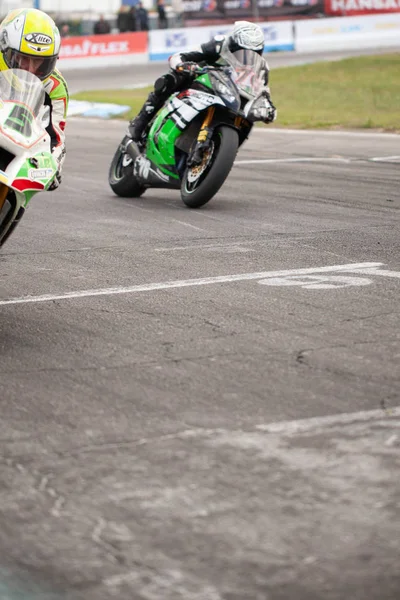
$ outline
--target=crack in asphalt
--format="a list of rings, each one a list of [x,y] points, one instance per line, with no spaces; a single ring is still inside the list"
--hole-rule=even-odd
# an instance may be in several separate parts
[[[59,373],[103,372],[119,370],[130,369],[135,366],[140,366],[145,368],[154,366],[162,368],[164,365],[205,360],[211,360],[221,357],[228,357],[233,358],[239,356],[264,356],[270,360],[274,360],[278,361],[293,355],[293,351],[268,352],[252,349],[252,352],[234,351],[225,350],[221,352],[194,356],[187,356],[171,357],[164,355],[158,360],[149,361],[141,360],[133,361],[129,363],[117,365],[105,365],[81,367],[46,367],[27,369],[3,369],[2,374],[27,374],[61,372]],[[308,356],[316,352],[341,348],[346,349],[361,345],[373,345],[378,346],[381,340],[356,340],[345,344],[339,344],[310,348],[301,349],[294,353],[294,359],[296,363],[305,364],[313,368],[323,370],[330,370],[326,367],[321,367],[309,365],[306,360]],[[236,332],[230,332],[212,339],[222,339],[237,335],[241,335]],[[167,355],[172,348],[173,342],[167,342],[163,344]],[[384,343],[391,342],[398,342],[398,337],[393,338],[386,338]],[[215,328],[221,327],[208,321],[207,324]],[[281,331],[279,328],[273,331]],[[346,372],[347,375],[353,375],[350,373]],[[346,322],[349,320],[345,320],[341,322]]]
[[[229,357],[244,356],[243,352],[225,350],[221,352],[209,354],[193,356],[185,356],[173,358],[166,356],[160,357],[160,360],[150,361],[134,361],[126,364],[109,366],[68,367],[45,367],[29,369],[8,370],[6,369],[2,370],[2,374],[20,374],[51,373],[70,373],[93,372],[103,372],[119,370],[130,369],[135,366],[146,367],[158,366],[162,368],[164,364],[178,364],[182,362],[191,362],[205,360],[211,360],[220,357]],[[254,351],[250,352],[245,352],[246,356],[265,356],[270,360],[277,360],[286,358],[288,353],[271,352],[271,354],[267,354],[262,351]],[[230,334],[220,337],[224,338],[235,334]]]
[[[340,323],[347,322],[355,322],[372,319],[385,316],[395,316],[400,314],[400,311],[396,311],[392,310],[390,311],[382,312],[370,315],[362,316],[355,316],[341,320]]]

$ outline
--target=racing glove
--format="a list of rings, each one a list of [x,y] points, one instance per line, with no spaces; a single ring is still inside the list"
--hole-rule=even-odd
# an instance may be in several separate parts
[[[276,120],[277,114],[277,110],[273,103],[272,102],[270,94],[267,90],[263,94],[265,97],[266,101],[265,112],[265,117],[263,114],[263,121],[266,123],[270,123]]]
[[[53,181],[48,188],[47,191],[53,191],[57,189],[61,183],[62,179],[61,172],[59,171],[57,171]]]

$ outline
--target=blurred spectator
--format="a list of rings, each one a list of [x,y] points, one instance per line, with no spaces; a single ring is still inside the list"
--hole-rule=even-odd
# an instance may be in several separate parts
[[[132,32],[137,30],[137,15],[135,6],[132,6],[128,9],[127,5],[121,5],[121,6],[118,12],[117,21],[116,25],[120,33]]]
[[[136,31],[137,27],[136,20],[136,10],[135,6],[131,6],[127,14],[127,25],[128,29],[126,30],[131,32]]]
[[[128,17],[127,7],[123,5],[122,4],[118,12],[117,18],[116,25],[120,33],[124,33],[128,31],[128,27],[129,15]]]
[[[217,10],[221,15],[221,16],[225,18],[227,16],[226,14],[225,1],[223,0],[217,0],[216,2],[217,6]],[[283,5],[283,2],[282,3]]]
[[[111,29],[109,22],[104,19],[104,15],[100,14],[99,16],[99,20],[94,24],[94,34],[106,34],[110,33]]]
[[[173,26],[180,27],[184,26],[184,9],[183,0],[171,0],[171,6],[175,15],[175,25]]]
[[[136,16],[138,28],[138,30],[144,31],[148,31],[149,29],[149,25],[148,12],[143,6],[142,2],[137,3],[136,12]]]
[[[165,0],[157,0],[158,21],[159,27],[161,29],[167,28],[168,24],[165,7]]]
[[[70,29],[68,24],[63,24],[60,29],[60,34],[62,38],[66,38],[70,36]]]

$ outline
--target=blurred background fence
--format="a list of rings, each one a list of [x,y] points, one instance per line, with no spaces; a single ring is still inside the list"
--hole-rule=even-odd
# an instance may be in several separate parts
[[[400,13],[400,0],[141,0],[66,0],[0,0],[0,16],[4,16],[11,9],[30,6],[44,10],[52,16],[63,31],[64,36],[90,35],[96,33],[113,33],[183,27],[194,27],[206,25],[225,25],[241,19],[266,22],[272,21],[387,14]]]

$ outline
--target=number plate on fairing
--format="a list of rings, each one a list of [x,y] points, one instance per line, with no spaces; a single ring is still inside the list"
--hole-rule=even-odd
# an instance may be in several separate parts
[[[135,175],[145,180],[148,178],[151,166],[151,161],[144,156],[142,155],[135,160],[134,169]]]

